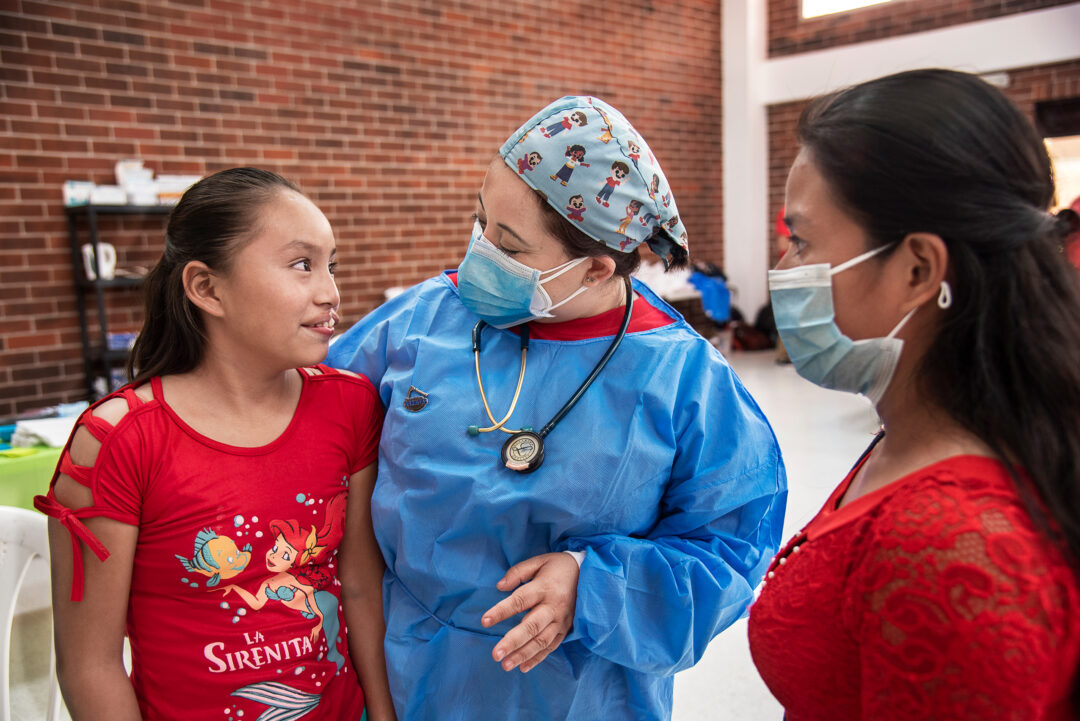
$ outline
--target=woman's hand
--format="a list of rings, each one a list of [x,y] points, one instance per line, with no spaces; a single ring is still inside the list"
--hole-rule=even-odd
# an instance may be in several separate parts
[[[504,670],[508,672],[519,665],[523,673],[532,669],[560,644],[573,626],[579,568],[577,561],[568,553],[556,552],[533,557],[511,567],[496,586],[500,590],[514,593],[485,612],[480,623],[485,627],[489,627],[518,614],[528,611],[524,618],[497,643],[492,653],[493,659],[501,663]]]

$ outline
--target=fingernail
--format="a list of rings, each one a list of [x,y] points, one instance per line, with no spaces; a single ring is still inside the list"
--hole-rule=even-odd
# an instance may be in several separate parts
[[[481,621],[482,625],[487,626],[491,624],[491,618],[487,616],[484,616]]]
[[[513,664],[508,660],[504,662],[503,662],[502,666],[505,671],[509,671],[513,669]]]
[[[500,649],[496,649],[494,657],[496,661],[501,661],[505,655],[505,651]]]

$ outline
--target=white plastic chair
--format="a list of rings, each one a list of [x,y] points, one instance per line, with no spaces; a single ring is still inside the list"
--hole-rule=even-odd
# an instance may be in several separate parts
[[[11,721],[10,656],[11,634],[17,600],[31,563],[36,559],[42,559],[47,565],[49,556],[48,548],[47,519],[44,515],[21,508],[0,506],[0,622],[0,711],[0,721]],[[61,696],[57,679],[55,652],[50,634],[48,640],[50,651],[49,678],[49,697],[46,721],[56,721],[60,719]],[[48,607],[52,602],[46,597],[41,605]]]

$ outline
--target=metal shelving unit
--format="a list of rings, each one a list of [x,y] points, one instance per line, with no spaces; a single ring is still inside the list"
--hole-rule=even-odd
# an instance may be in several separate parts
[[[108,349],[108,323],[106,307],[106,295],[108,290],[138,287],[144,282],[142,278],[88,279],[85,274],[80,247],[84,242],[91,243],[97,267],[98,216],[131,215],[169,215],[173,206],[113,205],[79,205],[65,208],[68,221],[69,240],[74,278],[82,344],[84,369],[89,397],[93,398],[95,394],[93,383],[95,372],[100,369],[108,392],[113,391],[111,368],[127,360],[129,351]],[[96,317],[101,339],[100,345],[92,343],[90,337],[90,325],[92,321],[88,308],[88,296],[92,296],[96,307]],[[80,240],[80,218],[86,218],[86,240]]]

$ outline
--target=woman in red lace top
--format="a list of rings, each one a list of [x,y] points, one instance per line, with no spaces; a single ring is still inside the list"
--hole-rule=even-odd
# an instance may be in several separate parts
[[[802,115],[798,131],[802,149],[788,176],[785,220],[792,232],[791,246],[769,278],[777,329],[799,374],[824,387],[865,394],[875,405],[884,429],[812,521],[776,556],[750,617],[750,646],[756,665],[791,721],[851,719],[1076,719],[1080,635],[1078,567],[1080,532],[1080,280],[1060,250],[1070,219],[1047,213],[1054,191],[1047,152],[1030,123],[1002,94],[973,75],[927,69],[882,78],[815,100]]]

